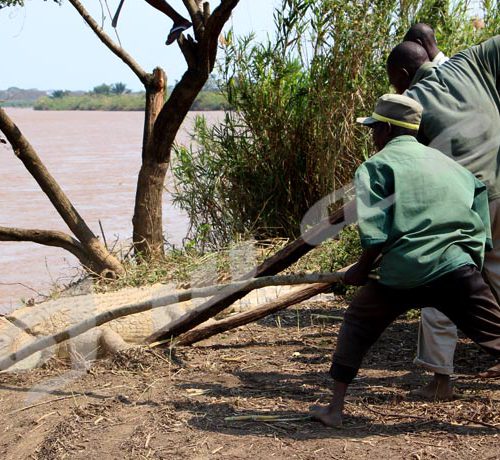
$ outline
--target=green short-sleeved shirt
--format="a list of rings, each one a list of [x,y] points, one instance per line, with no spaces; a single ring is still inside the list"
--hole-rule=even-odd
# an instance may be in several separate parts
[[[487,186],[490,200],[500,197],[500,35],[463,51],[438,67],[429,63],[424,64],[415,75],[410,88],[405,94],[421,103],[424,108],[422,121],[419,133],[419,141],[445,153],[470,171]]]
[[[382,257],[379,272],[381,283],[392,287],[411,288],[425,284],[464,265],[473,264],[482,269],[486,240],[491,247],[490,222],[486,187],[468,171],[438,151],[420,144],[413,136],[399,136],[388,143],[386,147],[361,165],[355,174],[357,212],[361,244],[365,248],[383,243]]]

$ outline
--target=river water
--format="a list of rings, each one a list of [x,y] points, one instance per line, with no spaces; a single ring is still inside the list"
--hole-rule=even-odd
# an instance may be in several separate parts
[[[46,166],[95,234],[101,235],[100,220],[109,246],[118,241],[125,242],[131,237],[133,209],[137,175],[140,167],[143,121],[144,114],[140,112],[85,112],[81,111],[47,112],[9,108],[7,112],[32,144]],[[0,312],[6,312],[18,306],[21,298],[27,299],[48,292],[55,283],[69,283],[78,272],[78,262],[71,254],[61,249],[37,245],[32,243],[0,242]],[[0,226],[69,231],[67,227],[21,162],[17,159],[8,145],[0,144]],[[188,230],[188,219],[183,212],[172,205],[169,192],[173,186],[173,178],[169,175],[166,182],[166,191],[164,195],[164,228],[168,242],[179,245]],[[190,112],[178,136],[177,142],[187,144],[195,115]],[[220,112],[204,112],[207,119],[213,122],[220,118]]]

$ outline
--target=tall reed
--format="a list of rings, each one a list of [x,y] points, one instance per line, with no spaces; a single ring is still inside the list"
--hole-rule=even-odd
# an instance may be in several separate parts
[[[299,234],[300,222],[306,211],[318,200],[349,182],[355,169],[371,151],[371,142],[366,132],[355,125],[356,117],[370,113],[377,97],[390,90],[384,66],[387,54],[399,42],[411,23],[420,20],[429,22],[435,27],[440,47],[448,55],[494,34],[500,23],[497,1],[483,1],[479,7],[486,24],[485,28],[477,29],[472,22],[471,4],[467,1],[417,0],[284,0],[275,13],[275,37],[263,43],[256,43],[252,36],[235,40],[231,33],[225,38],[224,59],[220,64],[221,88],[231,106],[220,123],[209,128],[202,117],[197,120],[194,131],[197,147],[187,148],[177,147],[173,171],[179,185],[174,197],[176,202],[190,215],[195,241],[202,245],[225,246],[238,234],[249,234],[257,238],[280,236],[294,237]]]

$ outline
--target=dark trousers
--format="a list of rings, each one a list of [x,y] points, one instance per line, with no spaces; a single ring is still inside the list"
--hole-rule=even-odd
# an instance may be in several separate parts
[[[441,277],[426,285],[411,289],[397,289],[385,286],[375,281],[370,281],[361,288],[346,311],[339,335],[330,373],[335,380],[349,384],[357,373],[364,356],[386,328],[400,315],[413,308],[433,307],[444,313],[467,336],[488,353],[500,359],[500,309],[489,287],[476,267],[472,265],[467,265]]]

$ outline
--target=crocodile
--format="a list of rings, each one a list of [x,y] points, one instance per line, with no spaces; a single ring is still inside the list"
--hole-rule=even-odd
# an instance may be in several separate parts
[[[92,293],[50,300],[33,306],[22,307],[0,318],[0,358],[17,351],[24,346],[44,336],[50,336],[86,319],[94,317],[98,314],[125,305],[142,302],[161,297],[176,291],[176,284],[158,284],[151,286],[136,288],[127,288],[108,293]],[[147,337],[180,317],[206,300],[201,298],[119,318],[108,323],[90,330],[85,333],[30,356],[11,367],[8,371],[33,369],[40,366],[52,356],[62,359],[79,360],[83,362],[101,358],[124,349],[144,344]],[[290,291],[290,286],[270,286],[265,288],[254,290],[232,306],[237,311],[272,300]]]

